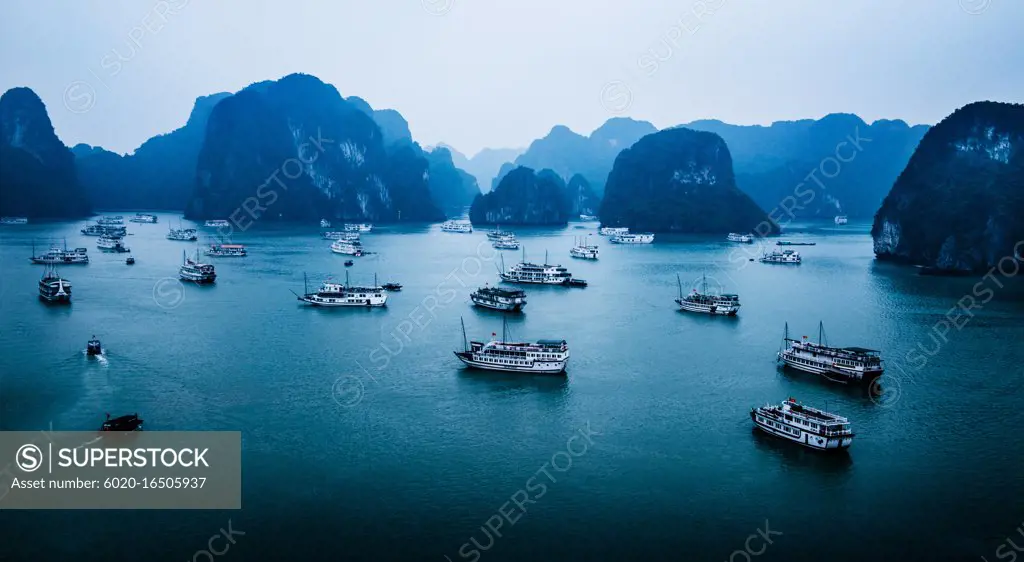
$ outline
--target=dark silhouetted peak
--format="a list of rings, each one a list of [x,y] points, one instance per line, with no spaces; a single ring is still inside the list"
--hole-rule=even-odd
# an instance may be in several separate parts
[[[600,216],[603,225],[628,227],[633,231],[722,233],[735,232],[754,232],[764,235],[778,231],[777,225],[744,193],[736,187],[729,150],[722,138],[713,133],[696,131],[685,128],[673,128],[645,136],[628,149],[620,153],[609,176]]]
[[[959,109],[928,130],[876,215],[872,230],[875,254],[880,258],[960,271],[981,271],[996,266],[1002,259],[1014,256],[1015,243],[1024,238],[1024,105],[986,101],[972,103]]]

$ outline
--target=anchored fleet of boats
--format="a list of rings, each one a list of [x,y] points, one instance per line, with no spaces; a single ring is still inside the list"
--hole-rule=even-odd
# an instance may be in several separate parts
[[[841,383],[873,383],[885,370],[877,350],[859,347],[829,347],[820,324],[818,342],[789,337],[787,324],[782,346],[777,355],[779,366],[822,376],[829,381]],[[501,340],[494,333],[489,341],[466,341],[463,324],[464,350],[455,352],[456,357],[469,368],[524,374],[564,374],[570,355],[565,339],[543,339],[532,342],[509,341],[504,320]],[[754,426],[763,432],[818,450],[847,449],[854,436],[847,418],[807,406],[790,398],[780,404],[752,408],[749,413]],[[347,273],[345,284],[326,279],[315,292],[306,288],[296,299],[313,307],[386,307],[389,291],[399,291],[403,286],[395,282],[369,286],[350,286]],[[37,256],[34,246],[31,262],[48,265],[38,285],[39,299],[52,303],[71,303],[71,282],[57,274],[55,264],[87,264],[89,260],[86,248],[67,249],[55,246]],[[502,260],[498,278],[505,283],[586,287],[586,281],[573,278],[565,266],[548,263],[547,253],[543,264],[528,263],[524,252],[522,261],[506,269]],[[736,316],[741,306],[739,295],[709,292],[706,277],[702,277],[700,286],[685,294],[677,274],[678,295],[675,301],[681,311],[718,316]],[[485,286],[470,293],[470,301],[477,307],[511,313],[522,313],[528,300],[525,290]],[[129,252],[123,244],[123,217],[102,217],[82,230],[83,235],[98,236],[97,246],[104,251]],[[320,236],[332,242],[330,248],[333,253],[355,256],[365,255],[359,234],[372,231],[370,224],[346,224],[343,231],[324,231]],[[184,253],[178,278],[197,284],[213,284],[217,276],[214,266],[200,261],[198,249],[193,258]],[[598,232],[617,244],[651,244],[655,238],[651,233],[631,233],[625,227],[601,227]],[[211,244],[204,254],[210,257],[245,257],[248,251],[242,244]],[[495,229],[486,235],[496,249],[519,249],[521,245],[514,233]],[[759,260],[766,263],[799,264],[802,256],[789,249],[765,252]],[[584,238],[575,240],[569,256],[589,260],[598,260],[598,247]],[[134,414],[105,422],[104,429],[120,426],[141,429],[142,421]],[[196,228],[169,228],[168,240],[197,241]],[[440,227],[445,232],[472,233],[472,225],[465,221],[447,221]],[[752,234],[731,233],[726,237],[729,242],[750,243],[755,239]],[[128,221],[141,224],[156,224],[157,216],[138,213]],[[89,341],[87,354],[101,355],[100,342],[94,338]],[[814,242],[777,241],[778,246],[814,245]],[[228,226],[228,221],[210,220],[205,227]],[[25,224],[24,220],[7,217],[0,224]],[[845,224],[845,217],[836,216],[836,224]],[[320,227],[329,228],[331,223],[324,218]]]

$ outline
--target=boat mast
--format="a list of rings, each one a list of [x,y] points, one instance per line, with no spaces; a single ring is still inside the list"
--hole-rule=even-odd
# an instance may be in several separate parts
[[[308,295],[309,294],[308,287],[308,282],[307,275],[304,271],[304,295]]]
[[[464,323],[464,319],[460,316],[460,322],[462,327],[462,331],[464,340],[464,351],[469,351],[468,341],[467,341]]]
[[[823,322],[819,320],[819,334],[818,343],[820,346],[822,342]]]
[[[681,282],[678,272],[677,274],[677,278],[678,296],[681,301],[683,297],[681,287]]]

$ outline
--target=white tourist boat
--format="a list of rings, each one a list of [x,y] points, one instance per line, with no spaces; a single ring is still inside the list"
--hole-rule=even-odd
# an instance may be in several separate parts
[[[331,227],[331,223],[329,221],[325,219],[321,219],[320,223],[320,227],[323,228],[329,228]]]
[[[570,250],[570,256],[575,258],[595,260],[599,258],[599,250],[597,245],[590,245],[586,240],[586,238],[581,238],[579,239],[574,239],[574,246]]]
[[[629,233],[629,229],[626,227],[601,227],[599,230],[599,234],[605,236],[613,236],[624,235]]]
[[[321,233],[322,238],[330,240],[341,240],[356,241],[360,240],[360,234],[357,232],[333,231],[326,231]]]
[[[610,240],[611,243],[620,244],[651,244],[654,240],[654,233],[629,233],[627,234],[621,234],[612,236]]]
[[[508,236],[492,240],[492,247],[496,249],[509,250],[515,250],[520,249],[521,244],[515,237],[513,234]]]
[[[154,224],[158,222],[158,218],[156,215],[140,213],[137,213],[134,217],[128,218],[129,222],[137,223],[142,224]]]
[[[731,242],[748,243],[753,243],[753,236],[749,234],[729,233],[727,236],[727,240]]]
[[[96,224],[102,226],[124,226],[124,217],[119,215],[117,216],[107,216],[101,217],[96,220]]]
[[[778,405],[766,405],[751,409],[750,416],[755,426],[768,434],[786,439],[816,450],[834,450],[847,449],[852,443],[854,436],[847,418],[801,404],[792,397]]]
[[[834,223],[837,225],[843,225],[848,223],[848,219],[847,216],[843,215],[838,215],[834,217]]]
[[[741,305],[737,294],[710,294],[707,288],[706,277],[703,277],[701,290],[693,289],[691,293],[683,296],[681,282],[677,274],[677,281],[679,296],[675,301],[679,306],[681,310],[714,315],[736,316]]]
[[[763,263],[786,264],[800,264],[802,259],[799,253],[793,250],[775,250],[763,254],[759,261]]]
[[[227,220],[219,219],[209,220],[205,221],[204,226],[207,227],[223,227],[230,226],[230,224]]]
[[[487,238],[492,241],[497,240],[504,238],[510,237],[515,238],[515,234],[510,231],[502,231],[499,226],[494,230],[487,232]]]
[[[523,261],[506,270],[502,258],[502,266],[499,272],[499,276],[503,281],[511,283],[558,285],[569,286],[586,286],[586,282],[580,279],[573,279],[567,269],[560,265],[547,264],[547,253],[545,257],[545,263],[542,265],[525,262],[525,251],[524,249]]]
[[[593,215],[581,214],[579,217],[581,221],[594,221],[599,220],[599,217]]]
[[[296,295],[298,300],[317,307],[385,307],[388,297],[383,286],[370,287],[349,286],[347,274],[345,284],[332,282],[330,278],[321,284],[320,288],[314,292],[309,292],[304,274],[304,285],[305,289],[303,295]]]
[[[183,263],[179,270],[179,278],[184,281],[188,281],[198,284],[211,284],[215,282],[216,278],[215,267],[211,264],[205,264],[200,262],[197,250],[195,259],[188,257],[183,251]]]
[[[356,256],[362,256],[364,252],[361,243],[357,240],[350,240],[340,239],[334,241],[331,245],[331,250],[333,253]]]
[[[344,230],[351,232],[370,233],[372,229],[372,224],[360,223],[358,224],[344,224]]]
[[[506,329],[503,325],[503,336],[501,340],[495,339],[496,334],[492,334],[492,339],[487,342],[472,341],[466,343],[464,351],[456,351],[455,355],[468,367],[487,370],[531,374],[563,374],[570,356],[566,340],[543,339],[533,343],[508,342],[505,336]],[[463,323],[463,334],[465,342],[465,328]]]
[[[166,236],[167,239],[177,241],[195,241],[198,239],[197,230],[193,228],[181,228],[175,229],[171,228]]]
[[[43,275],[38,284],[39,298],[45,302],[54,303],[70,303],[71,299],[71,284],[68,280],[61,278],[53,265],[49,265]]]
[[[97,247],[101,250],[110,252],[125,253],[129,252],[131,250],[124,246],[122,238],[113,236],[104,235],[99,237],[97,240]]]
[[[516,289],[506,289],[486,286],[471,293],[470,297],[474,304],[486,308],[510,312],[521,312],[526,305],[526,292]]]
[[[124,237],[127,233],[125,226],[110,225],[92,224],[87,226],[80,231],[83,235],[90,236],[105,236]]]
[[[789,338],[787,322],[783,342],[783,349],[778,352],[777,358],[784,366],[821,376],[831,381],[846,384],[852,382],[869,383],[883,374],[884,370],[883,362],[877,350],[860,347],[847,347],[843,348],[828,346],[824,336],[823,324],[819,323],[819,337],[817,343],[809,341],[806,335],[799,339]]]
[[[52,246],[48,251],[38,255],[35,252],[35,246],[33,241],[33,252],[30,260],[36,264],[84,265],[89,263],[89,259],[86,248],[81,247],[70,250],[65,247]]]
[[[28,223],[28,218],[24,217],[0,217],[0,225],[23,225]]]
[[[465,221],[447,220],[441,224],[441,230],[445,232],[462,233],[472,233],[472,227],[470,223]]]
[[[211,244],[210,248],[205,251],[205,256],[216,257],[247,257],[247,251],[244,245],[236,244]]]

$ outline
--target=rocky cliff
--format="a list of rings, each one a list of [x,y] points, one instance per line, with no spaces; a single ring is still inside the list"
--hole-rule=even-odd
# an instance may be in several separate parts
[[[879,258],[957,271],[981,271],[997,265],[1000,260],[1024,252],[1024,244],[1016,245],[1024,236],[1024,105],[989,102],[976,102],[959,109],[928,131],[876,214],[872,230],[875,254]]]
[[[647,135],[619,154],[609,175],[600,215],[602,224],[608,226],[625,226],[635,231],[704,233],[755,232],[764,235],[778,232],[778,227],[754,201],[736,186],[730,152],[722,138],[715,134],[682,128],[674,128]]]
[[[565,183],[557,173],[551,170],[543,170],[538,173],[528,167],[518,167],[506,175],[493,191],[479,196],[474,200],[470,212],[470,219],[473,224],[528,225],[566,225],[570,216],[570,206]]]
[[[566,187],[566,193],[569,206],[569,212],[572,217],[576,217],[581,214],[594,215],[598,213],[600,205],[600,199],[593,191],[589,183],[582,174],[575,174],[570,179]]]
[[[435,203],[443,210],[452,215],[461,215],[465,208],[471,205],[475,197],[481,194],[476,178],[458,167],[453,162],[452,154],[447,148],[439,147],[424,153],[429,163],[429,184],[431,195]]]
[[[0,215],[55,218],[81,217],[89,214],[90,208],[87,196],[78,181],[73,154],[57,137],[43,102],[31,89],[18,87],[9,90],[0,97]]]
[[[438,220],[444,216],[432,200],[429,187],[429,163],[417,145],[407,142],[388,146],[386,137],[366,109],[344,99],[335,88],[312,76],[296,74],[274,81],[257,83],[219,102],[210,116],[197,165],[195,191],[185,213],[191,218],[227,218],[238,215],[250,220],[267,217],[289,220],[311,220],[319,218],[373,222]]]

